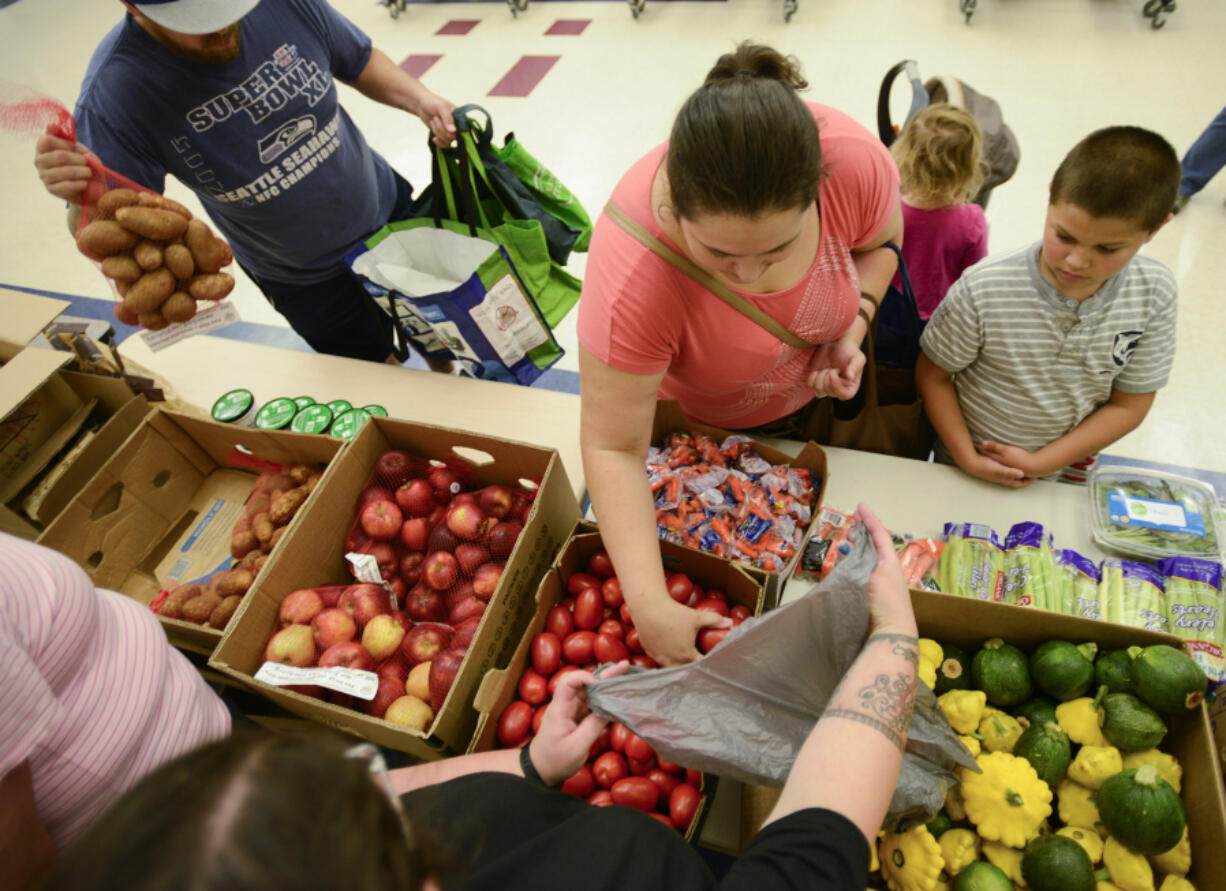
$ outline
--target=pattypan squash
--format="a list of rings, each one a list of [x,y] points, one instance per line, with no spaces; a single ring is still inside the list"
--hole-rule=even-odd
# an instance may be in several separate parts
[[[1017,741],[1024,729],[1017,719],[1006,713],[993,708],[987,708],[979,724],[978,732],[982,740],[982,747],[990,752],[1003,752],[1011,754]]]
[[[1055,710],[1058,724],[1066,733],[1072,741],[1081,745],[1110,746],[1110,743],[1102,733],[1100,726],[1101,715],[1100,710],[1100,698],[1081,697],[1058,704]]]
[[[1058,830],[1057,834],[1071,838],[1079,843],[1086,852],[1094,866],[1102,861],[1104,843],[1094,828],[1074,825],[1067,825]]]
[[[960,822],[968,819],[960,786],[954,786],[947,790],[945,801],[945,810],[953,821]]]
[[[1067,778],[1058,784],[1055,790],[1057,801],[1057,810],[1059,818],[1064,824],[1085,827],[1092,827],[1101,835],[1106,834],[1097,807],[1093,799],[1093,791]]]
[[[1124,769],[1120,751],[1111,746],[1082,745],[1068,769],[1068,777],[1089,789],[1096,790],[1109,778]]]
[[[1096,891],[1123,891],[1118,886],[1111,882],[1099,879],[1096,884]]]
[[[1019,887],[1026,887],[1021,868],[1023,851],[1012,848],[999,842],[985,841],[982,847],[982,851],[986,859],[1000,870],[1005,873],[1009,880]]]
[[[1164,879],[1159,887],[1158,891],[1195,891],[1194,886],[1186,878],[1172,875],[1168,875]]]
[[[980,754],[976,761],[982,772],[974,773],[964,768],[960,769],[962,794],[967,814],[985,840],[1000,841],[1011,847],[1023,848],[1028,840],[1038,835],[1041,825],[1051,813],[1052,792],[1026,759],[1002,752]]]
[[[976,833],[968,829],[957,828],[946,831],[938,840],[947,873],[951,876],[955,876],[965,867],[979,858],[981,840]]]
[[[958,734],[969,734],[977,730],[986,706],[986,693],[978,690],[951,690],[938,697],[938,702],[951,726]]]
[[[981,742],[977,734],[965,734],[958,737],[970,752],[973,758],[977,756],[982,752]]]
[[[1191,867],[1191,860],[1190,843],[1186,824],[1180,841],[1176,846],[1158,855],[1154,855],[1149,858],[1151,865],[1161,873],[1168,875],[1185,876]]]
[[[882,839],[880,849],[881,872],[891,891],[936,891],[940,883],[940,877],[944,862],[939,844],[922,824],[904,833],[887,833]]]
[[[1105,841],[1103,859],[1104,864],[1110,873],[1111,881],[1125,891],[1155,891],[1152,869],[1143,855],[1133,852],[1113,837],[1109,836]]]
[[[1178,793],[1181,788],[1182,768],[1178,761],[1171,755],[1154,748],[1126,753],[1123,756],[1123,769],[1129,769],[1138,768],[1146,764],[1150,764],[1157,768],[1160,776]]]
[[[934,666],[940,665],[944,658],[944,652],[942,646],[937,641],[927,638],[918,639],[919,659],[930,661]]]

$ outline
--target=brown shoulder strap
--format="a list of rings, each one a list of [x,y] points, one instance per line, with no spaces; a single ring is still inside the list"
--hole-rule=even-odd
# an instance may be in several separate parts
[[[604,207],[605,214],[615,223],[658,256],[678,269],[744,315],[788,345],[798,349],[807,349],[817,346],[794,334],[762,310],[724,285],[710,273],[688,258],[671,248],[632,219],[610,200]]]

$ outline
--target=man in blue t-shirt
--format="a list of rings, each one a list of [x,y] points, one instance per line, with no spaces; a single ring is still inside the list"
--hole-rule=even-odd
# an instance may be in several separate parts
[[[237,261],[299,334],[318,351],[384,362],[391,353],[391,322],[372,305],[345,265],[346,252],[387,222],[408,217],[413,190],[367,142],[340,104],[334,80],[341,80],[373,100],[410,112],[425,122],[441,145],[454,138],[453,103],[431,92],[372,45],[370,39],[324,0],[147,0],[123,4],[128,14],[102,41],[89,63],[75,111],[79,142],[75,144],[45,134],[39,140],[35,163],[48,190],[58,197],[77,201],[90,175],[83,156],[95,154],[105,166],[156,192],[162,192],[168,172],[195,192],[221,235],[229,241]],[[74,228],[80,205],[72,205],[69,224]]]

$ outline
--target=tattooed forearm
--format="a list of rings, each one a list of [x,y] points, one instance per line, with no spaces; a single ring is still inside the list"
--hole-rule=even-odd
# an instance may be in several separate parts
[[[893,745],[903,751],[905,744],[905,739],[900,737],[888,724],[874,717],[859,712],[841,708],[830,708],[823,713],[823,717],[841,718],[861,723],[878,731],[890,740]]]
[[[912,712],[915,685],[913,677],[904,672],[898,672],[892,680],[888,674],[878,674],[873,682],[855,693],[855,707],[838,706],[827,709],[823,715],[852,720],[877,729],[900,750],[904,749]],[[835,697],[841,701],[843,697]]]
[[[918,639],[912,636],[894,633],[881,632],[870,636],[868,643],[878,640],[891,642],[891,653],[902,657],[914,665],[918,665],[919,657]]]

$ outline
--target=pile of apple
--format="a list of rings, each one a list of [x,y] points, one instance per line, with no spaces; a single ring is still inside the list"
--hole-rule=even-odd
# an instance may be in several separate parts
[[[277,625],[266,646],[264,659],[302,667],[343,667],[373,671],[379,675],[378,692],[369,702],[320,688],[290,688],[418,731],[429,727],[450,690],[533,504],[528,495],[499,483],[465,491],[476,480],[465,467],[429,461],[397,449],[381,454],[368,484],[358,498],[355,517],[345,543],[346,552],[372,555],[378,566],[381,583],[328,584],[289,593],[280,604]]]
[[[504,747],[524,746],[537,732],[561,674],[580,669],[592,671],[597,665],[625,660],[645,669],[655,668],[658,664],[645,654],[607,552],[600,549],[590,556],[585,571],[573,572],[565,581],[568,596],[549,610],[543,629],[530,643],[530,661],[519,681],[516,698],[502,711],[497,728],[498,742]],[[690,827],[700,799],[701,773],[659,759],[651,746],[618,721],[594,742],[586,763],[561,788],[596,805],[619,804],[636,808],[683,833]],[[686,574],[679,572],[667,576],[670,596],[694,608],[710,610],[731,618],[735,626],[750,617],[751,611],[743,605],[730,606],[723,590],[698,586]],[[704,654],[719,644],[729,629],[703,629],[696,644]]]

